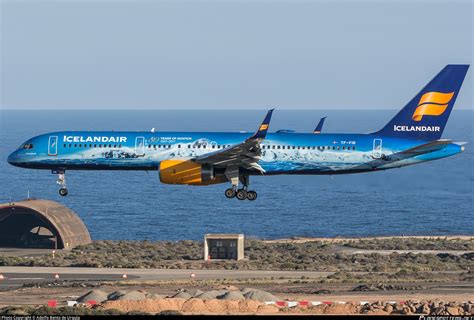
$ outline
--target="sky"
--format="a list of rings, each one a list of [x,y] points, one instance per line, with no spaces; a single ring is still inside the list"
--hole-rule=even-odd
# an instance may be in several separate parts
[[[438,72],[448,63],[472,64],[473,57],[473,0],[435,1],[347,1],[336,0],[246,1],[207,0],[133,1],[73,1],[1,0],[1,62],[0,109],[266,109],[272,107],[283,109],[400,109]],[[473,109],[472,66],[457,101],[456,108]]]

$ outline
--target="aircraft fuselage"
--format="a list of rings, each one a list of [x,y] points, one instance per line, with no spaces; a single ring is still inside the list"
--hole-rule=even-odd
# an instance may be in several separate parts
[[[240,143],[252,135],[249,133],[183,132],[111,132],[89,131],[66,131],[44,134],[30,139],[8,157],[8,162],[15,166],[34,169],[67,170],[158,170],[161,161],[173,159],[191,159],[197,156],[224,149]],[[261,145],[261,159],[259,163],[267,175],[282,174],[333,174],[372,171],[404,166],[426,161],[447,157],[461,152],[464,148],[456,144],[450,144],[439,150],[425,154],[397,161],[390,161],[390,155],[426,142],[427,141],[386,137],[373,134],[317,134],[295,133],[268,133]],[[261,173],[249,171],[249,175]],[[379,164],[373,167],[374,161]],[[386,166],[382,163],[386,160]]]

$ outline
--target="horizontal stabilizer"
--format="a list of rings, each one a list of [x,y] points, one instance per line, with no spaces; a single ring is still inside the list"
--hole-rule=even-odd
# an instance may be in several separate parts
[[[416,156],[414,155],[419,155],[439,150],[452,143],[452,140],[448,139],[442,139],[434,141],[424,144],[408,149],[399,153],[403,154],[406,154]]]
[[[452,143],[452,140],[446,139],[440,139],[413,147],[408,149],[375,159],[367,163],[355,167],[355,169],[369,169],[367,168],[375,169],[386,165],[392,163],[432,152],[440,150]]]

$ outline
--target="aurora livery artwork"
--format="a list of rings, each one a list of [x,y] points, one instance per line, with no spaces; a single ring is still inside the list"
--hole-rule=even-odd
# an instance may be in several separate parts
[[[209,132],[117,132],[69,131],[48,133],[29,139],[8,157],[8,162],[14,166],[33,169],[47,169],[58,175],[59,193],[63,196],[68,194],[65,177],[66,170],[159,170],[160,181],[167,184],[206,185],[229,182],[232,186],[224,191],[228,198],[255,200],[258,193],[249,189],[249,175],[302,174],[343,174],[365,172],[395,168],[448,157],[464,151],[464,143],[440,138],[453,107],[468,69],[469,65],[448,65],[413,98],[386,126],[377,132],[366,134],[320,133],[323,119],[313,133],[300,133],[284,130],[268,133],[273,109],[268,112],[263,122],[255,133]]]

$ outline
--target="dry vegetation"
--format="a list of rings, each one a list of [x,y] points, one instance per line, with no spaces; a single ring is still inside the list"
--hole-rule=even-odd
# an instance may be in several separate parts
[[[176,242],[166,241],[153,242],[145,241],[96,241],[89,245],[77,247],[71,251],[57,253],[55,259],[48,255],[39,257],[0,257],[0,266],[59,266],[82,267],[128,268],[204,269],[279,270],[361,271],[380,272],[412,272],[459,270],[474,270],[474,252],[457,255],[447,253],[433,254],[412,254],[414,253],[382,255],[376,253],[366,254],[351,254],[339,252],[341,246],[319,241],[300,243],[267,243],[263,241],[247,239],[245,245],[246,261],[215,261],[208,263],[202,261],[203,243],[196,241],[180,241]],[[408,239],[350,241],[341,245],[347,247],[377,249],[455,250],[474,250],[474,240],[438,239]]]
[[[474,237],[468,240],[459,238],[458,239],[444,238],[428,238],[424,239],[409,237],[404,238],[398,238],[394,239],[386,238],[362,239],[355,241],[354,240],[345,242],[343,245],[348,247],[373,250],[445,250],[474,251]]]

